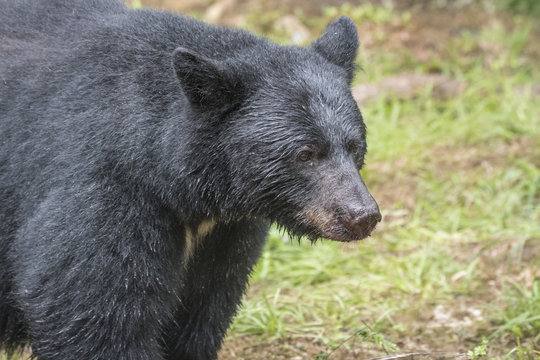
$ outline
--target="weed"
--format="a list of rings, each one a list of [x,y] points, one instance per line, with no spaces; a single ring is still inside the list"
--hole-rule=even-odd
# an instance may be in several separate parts
[[[470,358],[471,360],[475,360],[480,359],[486,356],[487,354],[488,349],[487,348],[488,344],[488,340],[484,337],[482,340],[481,344],[480,344],[473,349],[467,352],[467,354]]]

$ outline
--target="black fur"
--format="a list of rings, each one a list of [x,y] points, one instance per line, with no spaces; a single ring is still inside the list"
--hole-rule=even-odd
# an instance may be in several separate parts
[[[38,359],[214,359],[244,291],[251,270],[259,256],[269,224],[275,221],[296,236],[323,237],[347,241],[367,236],[381,216],[358,174],[366,149],[364,124],[349,90],[358,44],[356,30],[350,19],[340,18],[311,47],[282,47],[246,32],[210,26],[186,17],[150,10],[130,10],[115,0],[0,0],[0,343],[10,352],[29,342]]]

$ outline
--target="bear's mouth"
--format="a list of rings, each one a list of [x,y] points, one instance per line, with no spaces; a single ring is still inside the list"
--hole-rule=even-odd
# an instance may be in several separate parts
[[[343,217],[335,215],[329,212],[323,210],[321,211],[306,211],[302,214],[306,225],[309,229],[308,234],[311,239],[322,238],[340,242],[349,242],[362,240],[370,236],[380,219],[373,219],[359,223],[352,226]]]
[[[342,242],[346,242],[359,241],[364,239],[370,236],[375,227],[366,230],[362,232],[355,232],[351,231],[344,225],[339,224],[337,225],[333,225],[328,228],[322,229],[318,229],[322,235],[320,237],[329,239],[335,241]]]

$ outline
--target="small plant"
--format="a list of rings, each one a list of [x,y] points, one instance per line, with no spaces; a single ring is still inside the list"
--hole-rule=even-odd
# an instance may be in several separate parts
[[[540,329],[540,281],[534,281],[531,286],[530,290],[518,282],[510,280],[508,280],[504,288],[504,296],[505,306],[499,310],[499,314],[501,323],[499,329],[491,337],[495,337],[505,332],[510,332],[519,338],[526,336],[533,336],[539,333]],[[540,337],[537,335],[534,341],[538,341]]]
[[[507,356],[509,358],[515,358],[514,354],[516,354],[518,360],[526,360],[533,359],[537,360],[540,359],[540,351],[532,349],[524,348],[521,343],[519,336],[516,341],[517,343],[517,347],[513,349],[509,353]]]
[[[467,354],[470,358],[471,360],[475,360],[480,359],[486,356],[488,348],[487,349],[488,344],[488,340],[484,337],[483,336],[482,340],[481,344],[480,344],[473,349],[468,351]]]
[[[134,9],[138,9],[143,7],[141,0],[132,0],[127,2],[128,6],[129,6]]]
[[[349,341],[353,339],[356,339],[363,343],[368,344],[372,344],[376,345],[381,348],[387,355],[390,352],[396,352],[398,348],[396,344],[393,343],[386,339],[383,334],[375,330],[364,322],[364,326],[361,327],[355,331],[353,335],[352,335],[327,354],[326,353],[322,353],[317,356],[316,359],[321,360],[330,358],[330,356]]]

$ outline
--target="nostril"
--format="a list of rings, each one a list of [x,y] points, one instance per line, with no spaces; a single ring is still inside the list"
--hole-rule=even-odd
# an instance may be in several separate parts
[[[344,224],[351,230],[355,228],[360,224],[364,222],[364,212],[355,211],[351,211],[349,215],[343,219]]]
[[[350,217],[344,220],[345,225],[352,231],[356,233],[367,233],[371,232],[378,222],[382,221],[382,217],[377,206],[372,208],[364,209],[360,211],[351,211]]]
[[[368,216],[369,230],[371,231],[377,224],[379,222],[382,220],[382,216],[380,213],[378,208],[374,208],[369,214]]]
[[[372,225],[375,225],[382,220],[382,216],[380,213],[378,206],[371,206],[373,207],[369,207],[366,211],[366,217],[369,221],[369,222],[374,224]]]

